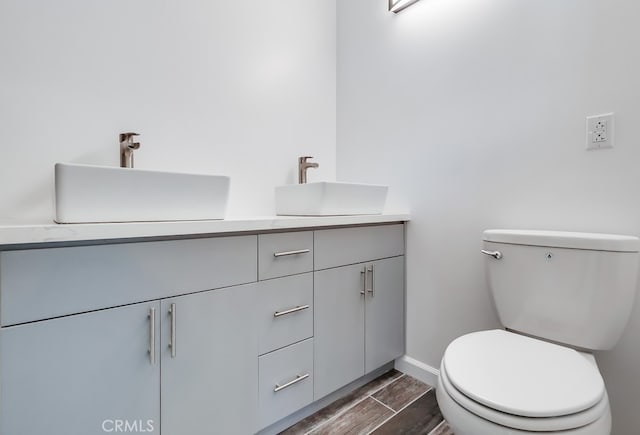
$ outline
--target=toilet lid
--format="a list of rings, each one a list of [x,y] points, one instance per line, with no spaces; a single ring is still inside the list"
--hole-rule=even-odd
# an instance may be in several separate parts
[[[556,417],[584,411],[600,402],[605,393],[604,382],[595,364],[589,361],[586,356],[572,349],[501,330],[491,330],[467,334],[453,341],[447,348],[443,361],[450,382],[468,397],[484,405],[503,412],[526,417]]]
[[[442,364],[438,381],[439,395],[439,400],[443,397],[448,396],[458,405],[467,411],[489,421],[508,428],[531,432],[552,432],[556,434],[560,431],[570,431],[575,434],[574,429],[589,425],[599,420],[610,418],[609,403],[606,391],[603,398],[598,404],[579,413],[569,414],[565,416],[536,418],[519,416],[499,411],[483,405],[469,398],[454,387],[448,379],[446,368]]]

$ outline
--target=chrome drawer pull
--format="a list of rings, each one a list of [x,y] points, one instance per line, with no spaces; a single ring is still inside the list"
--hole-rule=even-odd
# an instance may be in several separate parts
[[[302,381],[310,376],[309,372],[308,374],[301,375],[297,375],[296,378],[290,381],[285,384],[281,385],[276,384],[274,390],[274,392],[278,392],[297,383]]]
[[[155,365],[155,312],[156,308],[150,308],[148,316],[149,322],[149,340],[148,351],[151,365]]]
[[[287,251],[282,252],[278,252],[273,254],[275,258],[292,255],[302,254],[309,253],[311,249],[303,249],[299,250]]]
[[[503,257],[502,253],[499,251],[493,251],[481,250],[481,253],[491,256],[494,258],[499,260],[500,259]]]
[[[304,310],[310,308],[310,305],[303,305],[301,306],[297,306],[294,308],[289,309],[284,311],[277,311],[274,313],[274,317],[278,317],[289,314]]]
[[[169,313],[171,317],[170,330],[170,340],[169,347],[171,350],[171,357],[174,358],[176,357],[176,304],[172,303],[169,309]]]

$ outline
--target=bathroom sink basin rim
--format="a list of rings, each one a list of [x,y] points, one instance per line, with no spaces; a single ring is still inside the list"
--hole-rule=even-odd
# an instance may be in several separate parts
[[[227,176],[185,173],[79,164],[57,163],[55,167],[55,222],[62,223],[145,222],[224,219],[228,197],[230,180]]]

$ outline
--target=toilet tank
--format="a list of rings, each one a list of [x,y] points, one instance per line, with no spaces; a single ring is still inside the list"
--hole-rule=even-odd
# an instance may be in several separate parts
[[[615,345],[626,327],[635,299],[640,241],[637,237],[616,235],[546,231],[504,230],[487,230],[482,237],[485,254],[486,273],[497,312],[502,323],[506,328],[526,334],[589,350],[607,350]]]

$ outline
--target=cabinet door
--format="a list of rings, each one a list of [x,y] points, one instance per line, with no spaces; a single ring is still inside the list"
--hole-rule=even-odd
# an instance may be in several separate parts
[[[0,403],[0,433],[15,435],[82,435],[103,433],[126,427],[151,434],[160,434],[160,388],[159,325],[157,317],[154,325],[149,317],[151,309],[159,310],[159,302],[134,305],[5,328],[0,331],[0,379],[2,399]],[[155,348],[155,361],[150,357],[149,348]],[[151,337],[155,338],[154,346],[150,346]]]
[[[360,264],[314,272],[314,399],[318,399],[334,391],[364,374],[364,295],[362,294],[364,283],[364,265]]]
[[[366,374],[402,355],[404,350],[404,256],[374,262],[367,265],[366,283],[367,293],[366,297],[365,324],[366,349],[365,368]]]
[[[257,331],[255,327],[255,283],[178,297],[162,301],[162,435],[247,434],[255,432],[257,428],[258,388],[258,356]]]

